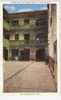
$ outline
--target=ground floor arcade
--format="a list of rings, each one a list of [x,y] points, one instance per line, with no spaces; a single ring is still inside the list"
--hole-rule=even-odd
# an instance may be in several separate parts
[[[4,57],[4,59],[7,60],[20,60],[20,61],[24,60],[22,61],[31,60],[43,61],[48,59],[48,50],[46,53],[46,48],[31,48],[27,47],[25,48],[9,48],[11,49],[7,48],[4,48],[4,53],[3,51],[4,55],[3,53]]]

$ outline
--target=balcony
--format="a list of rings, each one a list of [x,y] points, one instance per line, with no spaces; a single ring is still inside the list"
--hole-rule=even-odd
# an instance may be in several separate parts
[[[41,30],[43,33],[44,29],[47,33],[48,27],[48,25],[47,24],[39,25],[34,24],[36,25],[32,24],[25,24],[27,25],[23,24],[25,25],[19,25],[17,22],[14,26],[13,23],[9,21],[8,23],[5,19],[3,22],[3,27],[9,31],[9,30],[18,31],[24,31],[35,30],[33,31],[37,30]]]
[[[18,26],[11,26],[11,30],[22,31],[26,31],[35,30],[33,31],[38,30],[42,30],[40,31],[46,30],[44,31],[48,30],[48,27],[44,25],[42,26],[30,25],[28,25],[24,26],[26,25],[21,26],[17,25]]]
[[[22,29],[20,30],[27,29],[32,29],[36,27],[33,25],[21,25],[23,26],[18,25],[14,26],[12,25],[11,29],[13,30],[16,29],[17,30]]]
[[[7,21],[4,20],[3,24],[3,28],[9,31],[10,30],[21,30],[25,29],[23,30],[28,29],[32,29],[36,27],[32,25],[24,25],[20,26],[19,24],[15,25],[11,25],[13,24],[7,22]]]
[[[17,47],[39,47],[44,46],[44,48],[47,44],[47,41],[46,41],[42,42],[44,41],[40,42],[39,42],[35,40],[31,40],[28,42],[24,41],[26,40],[21,40],[15,41],[17,40],[11,40],[10,43],[10,47],[14,47],[12,48]]]

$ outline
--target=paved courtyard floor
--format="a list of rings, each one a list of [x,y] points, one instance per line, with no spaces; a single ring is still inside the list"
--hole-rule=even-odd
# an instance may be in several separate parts
[[[47,64],[44,62],[29,61],[19,61],[21,62],[17,61],[11,61],[5,62],[5,60],[3,64],[4,70],[4,92],[56,92],[56,86],[52,77],[49,69]]]

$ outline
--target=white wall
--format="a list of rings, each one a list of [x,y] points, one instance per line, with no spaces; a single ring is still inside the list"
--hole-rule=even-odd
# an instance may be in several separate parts
[[[24,34],[23,33],[19,33],[19,40],[24,40]]]
[[[56,7],[54,5],[54,7],[50,5],[49,6],[49,21],[48,19],[49,23],[49,28],[48,32],[49,30],[48,35],[48,40],[49,46],[48,44],[49,48],[49,57],[50,55],[53,59],[54,57],[54,43],[57,39],[57,21],[56,17],[57,19],[56,14]],[[52,25],[50,27],[51,15],[52,17]]]

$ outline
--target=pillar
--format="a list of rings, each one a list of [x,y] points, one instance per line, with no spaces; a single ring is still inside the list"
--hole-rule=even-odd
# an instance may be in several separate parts
[[[36,52],[35,48],[31,48],[30,51],[30,60],[35,60],[36,58]]]
[[[8,48],[8,60],[10,60],[12,56],[12,53],[10,48]]]

